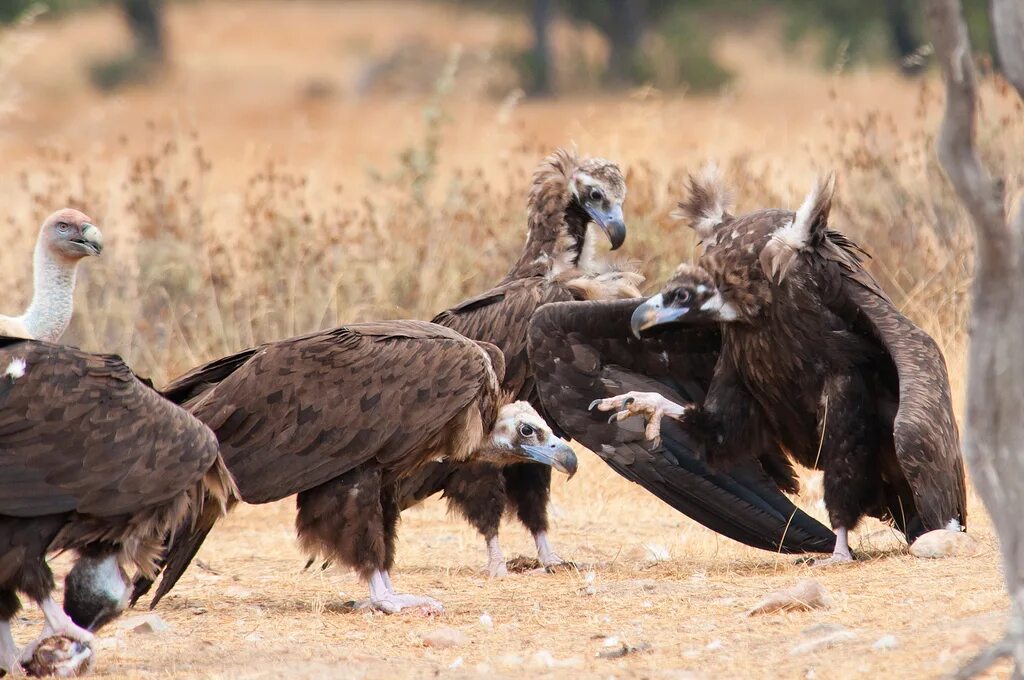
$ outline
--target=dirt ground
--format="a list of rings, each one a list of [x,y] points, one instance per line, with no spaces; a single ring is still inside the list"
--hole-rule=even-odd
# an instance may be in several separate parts
[[[216,528],[193,566],[157,611],[170,630],[147,635],[112,625],[99,636],[97,678],[405,678],[503,676],[669,678],[939,678],[1001,635],[1006,605],[995,536],[976,496],[970,499],[969,531],[978,542],[977,554],[940,561],[913,559],[894,532],[872,520],[859,527],[850,542],[860,558],[854,565],[818,569],[718,538],[615,474],[592,454],[581,450],[580,473],[570,482],[555,480],[552,543],[579,570],[487,580],[482,539],[436,499],[403,514],[395,579],[398,590],[440,598],[447,612],[438,618],[347,611],[344,602],[366,596],[355,576],[342,570],[306,571],[293,536],[294,502],[240,508]],[[21,188],[54,153],[70,158],[57,174],[87,158],[93,167],[120,168],[130,149],[144,149],[168,129],[196,130],[213,165],[206,187],[213,216],[231,215],[243,182],[268,158],[281,159],[325,185],[343,178],[348,192],[369,191],[369,166],[384,165],[422,136],[428,94],[362,94],[352,85],[366,66],[367,54],[386,58],[388,46],[423,35],[443,53],[457,39],[469,50],[526,38],[524,26],[508,17],[456,12],[430,3],[209,0],[168,5],[175,67],[155,86],[102,96],[89,87],[81,60],[110,54],[126,37],[112,10],[92,11],[27,28],[0,50],[0,199],[12,224],[42,211]],[[720,49],[724,61],[738,70],[737,79],[724,94],[700,98],[645,91],[547,101],[454,97],[449,112],[457,124],[445,128],[441,173],[465,165],[503,176],[511,163],[530,167],[550,145],[572,143],[633,166],[688,167],[716,155],[749,156],[801,187],[822,159],[810,156],[808,140],[831,136],[835,120],[887,115],[901,132],[914,120],[921,90],[890,71],[855,70],[835,76],[783,54],[761,34],[723,34]],[[748,618],[744,613],[770,592],[805,578],[818,579],[832,596],[831,609]],[[940,329],[944,337],[959,409],[963,387],[963,327]],[[98,184],[112,214],[125,214],[116,179],[75,176],[74,182]],[[523,527],[510,521],[502,535],[507,556],[534,554]],[[447,648],[425,646],[424,636],[442,627],[463,632],[463,644]],[[804,652],[795,648],[841,625],[851,633],[830,647]],[[42,620],[31,607],[14,626],[19,641],[28,641]],[[28,275],[15,276],[13,255],[0,270],[0,281],[25,295]],[[820,486],[810,478],[800,504],[821,518]],[[653,193],[646,198],[669,205],[672,197]],[[990,676],[1008,677],[1007,666],[998,666]],[[624,646],[637,651],[607,659]],[[889,153],[883,138],[873,149]]]

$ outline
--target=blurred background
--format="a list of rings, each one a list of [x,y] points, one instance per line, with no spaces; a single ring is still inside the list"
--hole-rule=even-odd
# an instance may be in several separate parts
[[[668,218],[688,173],[715,159],[735,183],[740,207],[795,206],[820,170],[839,170],[841,225],[876,255],[872,267],[904,308],[939,337],[957,370],[962,354],[969,245],[961,214],[932,158],[931,139],[942,101],[916,1],[908,0],[629,0],[0,0],[0,190],[10,237],[0,257],[5,313],[15,313],[31,295],[29,256],[40,219],[60,205],[80,207],[104,228],[110,247],[82,269],[83,296],[68,340],[89,348],[121,352],[158,382],[202,360],[260,341],[361,318],[426,317],[498,281],[523,241],[525,199],[533,167],[556,145],[619,161],[629,177],[628,241],[617,255],[648,276],[651,288],[693,250],[692,237]],[[985,2],[969,0],[966,4],[986,73],[983,145],[996,169],[1011,176],[1020,172],[1021,115],[994,79]]]

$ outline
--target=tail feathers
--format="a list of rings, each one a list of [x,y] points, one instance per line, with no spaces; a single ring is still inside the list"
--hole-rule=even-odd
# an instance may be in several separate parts
[[[226,514],[241,499],[236,486],[222,459],[218,458],[217,463],[205,474],[202,484],[204,491],[201,511],[188,522],[181,526],[166,539],[166,548],[162,566],[152,579],[142,575],[136,577],[130,602],[132,606],[152,588],[157,574],[161,582],[149,606],[154,609],[161,599],[172,589],[188,567],[217,521]]]

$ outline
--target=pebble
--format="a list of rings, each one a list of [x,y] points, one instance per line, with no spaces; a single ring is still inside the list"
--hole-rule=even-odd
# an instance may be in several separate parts
[[[976,540],[965,532],[959,531],[952,531],[943,529],[929,532],[922,535],[910,546],[910,553],[918,558],[937,559],[965,556],[972,556],[978,553],[979,546]]]
[[[799,581],[790,587],[773,592],[746,613],[750,616],[786,611],[805,611],[829,608],[832,604],[832,600],[825,588],[816,580],[808,578]]]
[[[170,626],[165,622],[157,614],[145,614],[122,619],[116,624],[119,629],[138,634],[163,633],[170,631]]]
[[[881,637],[872,645],[872,649],[880,651],[884,651],[896,649],[899,645],[899,642],[895,635],[888,634]]]
[[[441,627],[422,634],[421,638],[424,646],[440,649],[445,649],[459,647],[465,645],[468,641],[468,636],[463,632],[457,629],[446,627]]]
[[[802,655],[852,640],[857,637],[856,633],[838,624],[823,624],[806,629],[803,634],[814,636],[807,640],[791,648],[790,654],[794,656]]]

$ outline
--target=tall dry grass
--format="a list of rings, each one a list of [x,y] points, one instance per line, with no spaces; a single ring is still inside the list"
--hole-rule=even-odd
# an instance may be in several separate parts
[[[443,166],[445,129],[459,125],[459,107],[448,100],[457,72],[455,54],[425,108],[422,135],[383,170],[341,168],[333,175],[270,161],[248,170],[243,183],[227,194],[210,189],[216,162],[206,151],[202,135],[190,126],[150,126],[144,150],[125,141],[96,155],[101,163],[41,146],[4,204],[11,237],[0,259],[7,308],[28,299],[31,278],[25,259],[35,233],[23,225],[36,224],[55,206],[69,204],[102,216],[109,244],[101,262],[87,262],[70,341],[91,349],[121,353],[138,371],[162,382],[194,364],[248,345],[355,320],[398,317],[425,318],[500,279],[524,240],[524,205],[530,169],[547,150],[525,141],[482,153],[476,165]],[[716,158],[734,187],[740,210],[797,204],[811,177],[791,169],[793,158],[838,171],[841,181],[834,225],[856,238],[873,256],[870,266],[901,308],[935,336],[946,353],[956,384],[962,375],[971,248],[963,216],[934,159],[932,131],[941,96],[925,82],[910,127],[880,113],[830,119],[827,132],[786,155],[754,156],[740,152]],[[693,150],[627,165],[629,248],[653,289],[680,260],[692,257],[694,238],[668,218],[688,174],[710,159]],[[1024,142],[1024,117],[1007,92],[993,81],[986,86],[982,146],[992,166],[1018,186],[1024,167],[1018,151]],[[655,99],[632,107],[636,120],[622,126],[636,129],[663,104]],[[351,173],[365,173],[362,190],[346,189]]]

